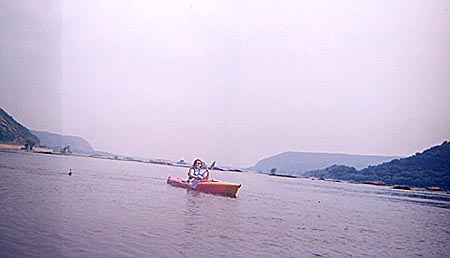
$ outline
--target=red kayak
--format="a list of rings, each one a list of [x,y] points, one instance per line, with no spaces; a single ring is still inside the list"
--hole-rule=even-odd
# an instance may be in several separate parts
[[[180,178],[175,178],[168,176],[167,183],[173,186],[178,187],[189,189],[206,193],[216,194],[219,195],[231,197],[235,198],[238,190],[241,186],[240,184],[224,182],[217,181],[213,180],[208,181],[204,180],[198,181],[198,184],[196,184],[195,188],[187,181]]]

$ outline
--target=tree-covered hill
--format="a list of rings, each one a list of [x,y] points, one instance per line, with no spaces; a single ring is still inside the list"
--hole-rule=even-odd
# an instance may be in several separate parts
[[[73,153],[82,154],[92,154],[96,152],[89,143],[83,138],[76,136],[70,136],[62,135],[39,131],[34,131],[30,130],[18,122],[0,107],[0,143],[7,143],[23,145],[30,147],[32,149],[33,146],[38,146],[52,148],[57,152],[66,147]]]
[[[418,187],[422,187],[437,186],[446,190],[450,190],[450,143],[446,141],[439,145],[407,158],[393,160],[389,162],[359,170],[352,167],[340,166],[335,165],[324,169],[311,171],[304,174],[307,176],[311,176],[343,180],[350,180],[359,182],[370,181],[382,181],[387,184],[392,185],[408,185]]]
[[[331,153],[320,153],[298,152],[286,152],[265,158],[259,161],[252,167],[247,169],[264,173],[268,173],[275,167],[277,174],[302,176],[304,172],[328,167],[334,164],[343,165],[360,169],[368,167],[370,165],[377,165],[400,157],[388,156],[358,155]]]
[[[67,146],[70,146],[70,151],[74,153],[80,154],[84,154],[89,155],[94,153],[95,151],[89,142],[81,137],[77,136],[62,135],[53,133],[32,130],[31,132],[37,136],[40,140],[41,144],[56,151],[60,150]]]
[[[0,107],[0,142],[8,143],[23,144],[27,144],[32,146],[40,143],[40,140],[28,130],[28,129],[18,122],[11,116]]]

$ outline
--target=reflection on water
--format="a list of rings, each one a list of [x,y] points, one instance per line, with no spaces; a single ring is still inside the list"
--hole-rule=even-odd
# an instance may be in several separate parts
[[[374,186],[301,179],[271,177],[252,173],[232,173],[213,171],[213,177],[219,180],[243,184],[236,199],[206,194],[167,185],[166,180],[169,175],[180,177],[187,175],[185,169],[141,163],[73,157],[0,152],[0,257],[100,257],[123,256],[136,257],[308,257],[312,256],[403,257],[415,256],[436,257],[448,257],[450,253],[448,245],[450,241],[450,199],[448,194],[420,191],[406,191]],[[72,177],[66,174],[71,167],[73,171]]]

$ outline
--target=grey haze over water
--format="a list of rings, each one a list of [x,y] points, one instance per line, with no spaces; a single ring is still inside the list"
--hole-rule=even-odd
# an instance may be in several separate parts
[[[96,149],[125,155],[190,161],[198,157],[208,161],[217,160],[231,166],[250,166],[262,158],[288,151],[408,156],[449,139],[450,81],[450,27],[449,2],[444,0],[418,1],[361,1],[347,0],[312,2],[306,1],[84,1],[61,0],[26,1],[0,1],[0,106],[29,129],[84,137]]]

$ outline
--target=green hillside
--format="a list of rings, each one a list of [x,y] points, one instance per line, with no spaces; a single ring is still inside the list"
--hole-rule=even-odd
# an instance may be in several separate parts
[[[370,165],[377,165],[400,157],[386,156],[362,155],[341,154],[335,153],[320,153],[298,152],[286,152],[260,160],[254,166],[247,169],[251,170],[266,173],[270,172],[275,167],[278,174],[302,176],[305,172],[313,170],[326,168],[334,164],[343,165],[360,169],[366,168]]]
[[[24,144],[28,144],[32,146],[40,143],[40,140],[34,135],[25,127],[19,123],[11,116],[0,107],[0,142],[7,143]]]
[[[450,143],[446,141],[439,145],[407,158],[393,160],[389,162],[359,170],[352,167],[340,166],[332,166],[325,169],[316,170],[305,173],[306,176],[311,176],[334,179],[345,180],[350,180],[359,182],[370,181],[382,181],[387,184],[392,185],[408,185],[416,187],[423,187],[436,186],[446,190],[450,190]]]

